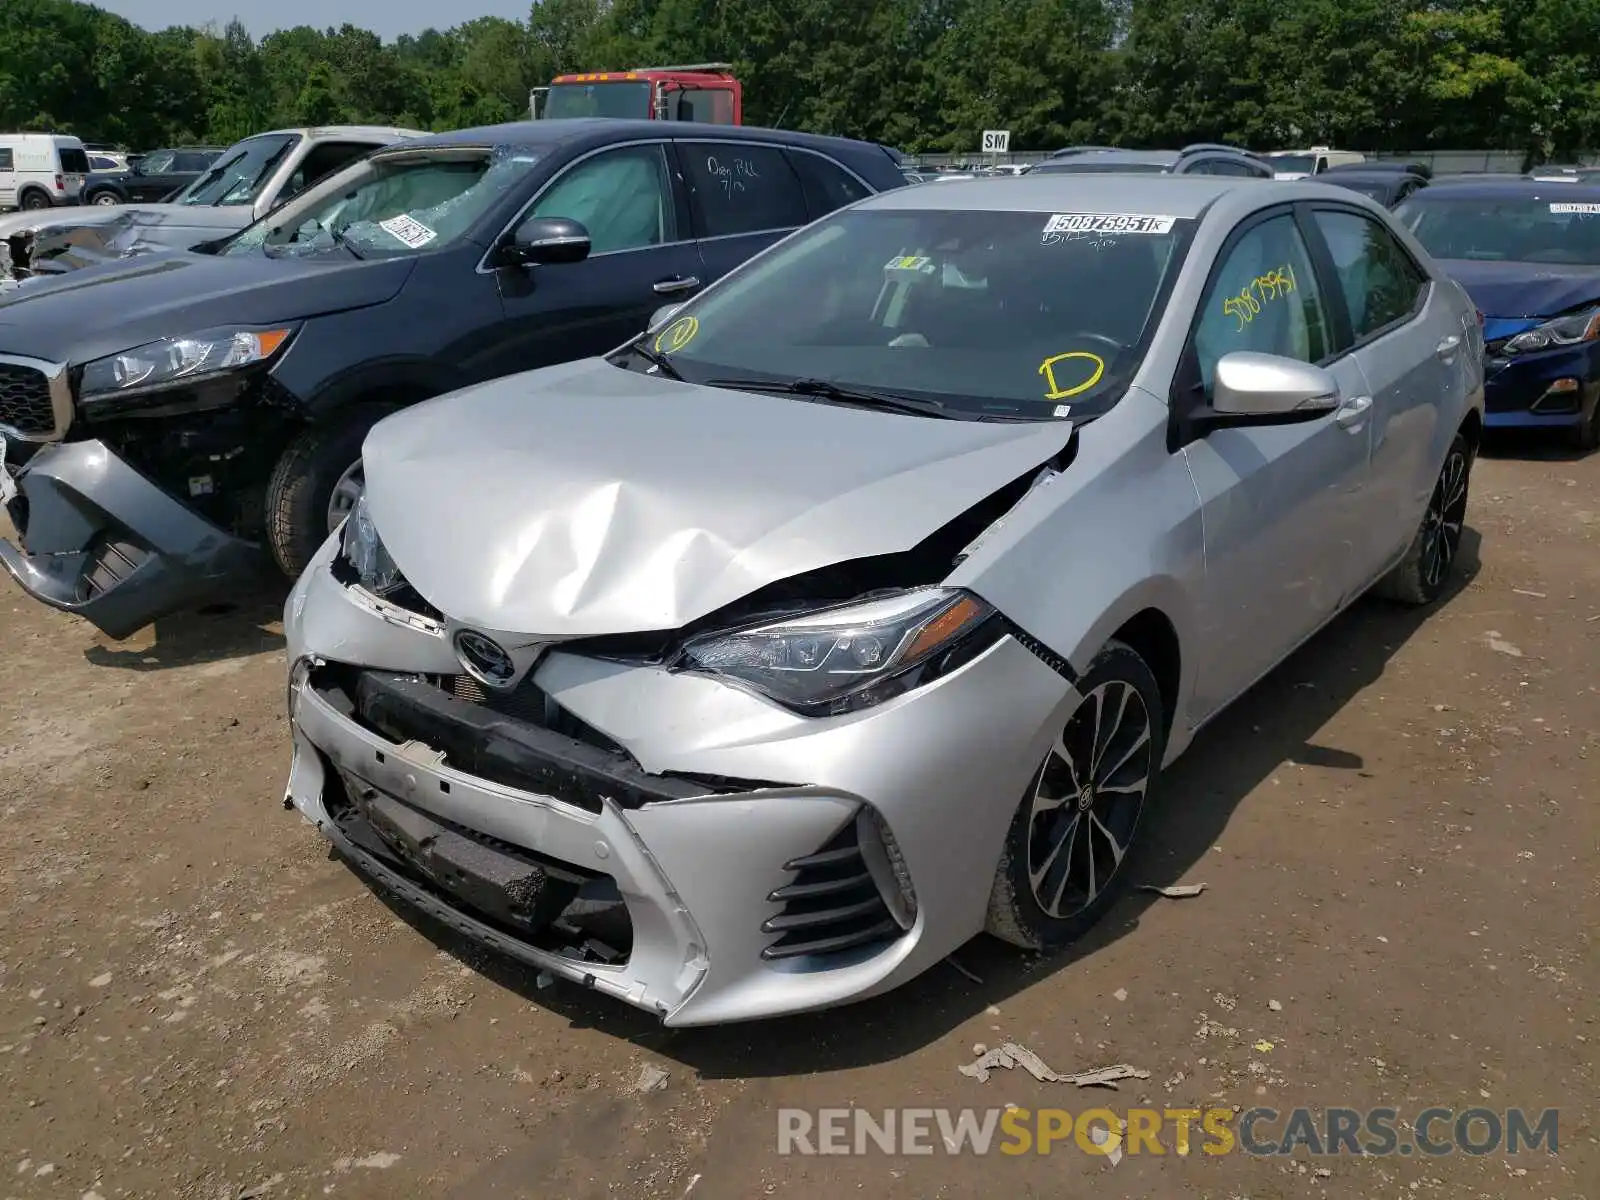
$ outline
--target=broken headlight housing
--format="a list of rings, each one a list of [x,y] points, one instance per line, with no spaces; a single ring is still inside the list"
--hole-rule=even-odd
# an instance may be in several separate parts
[[[159,391],[201,380],[271,359],[288,339],[293,330],[287,327],[267,330],[236,328],[215,329],[186,336],[166,338],[89,362],[84,366],[80,386],[80,399],[89,404],[118,397]]]
[[[341,536],[342,551],[363,588],[376,595],[383,595],[404,581],[400,571],[384,546],[371,516],[365,495],[359,499],[343,525]]]
[[[809,716],[835,715],[874,705],[945,674],[977,656],[1003,634],[1003,623],[990,605],[963,590],[928,587],[783,617],[760,625],[693,638],[684,645],[680,668],[704,672],[743,685],[793,710]]]
[[[1508,339],[1504,344],[1504,352],[1509,355],[1534,352],[1573,345],[1600,338],[1600,306],[1588,306],[1546,322]]]

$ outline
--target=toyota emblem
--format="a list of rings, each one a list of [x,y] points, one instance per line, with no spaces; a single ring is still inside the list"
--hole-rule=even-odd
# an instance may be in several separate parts
[[[517,670],[510,654],[492,638],[472,630],[461,630],[454,636],[454,644],[458,659],[466,673],[487,686],[497,689],[508,689],[515,681]]]

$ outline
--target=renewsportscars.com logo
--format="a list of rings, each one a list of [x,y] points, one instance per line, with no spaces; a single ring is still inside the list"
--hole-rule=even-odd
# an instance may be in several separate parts
[[[1559,1152],[1559,1111],[1428,1108],[1407,1119],[1392,1107],[1277,1110],[1258,1106],[1236,1114],[1233,1108],[1090,1108],[1075,1115],[1066,1109],[1009,1107],[985,1109],[912,1108],[875,1110],[844,1108],[778,1110],[777,1152],[781,1155],[930,1155],[1045,1154],[1070,1149],[1119,1161],[1124,1154],[1216,1156],[1239,1153],[1255,1156],[1387,1156]]]

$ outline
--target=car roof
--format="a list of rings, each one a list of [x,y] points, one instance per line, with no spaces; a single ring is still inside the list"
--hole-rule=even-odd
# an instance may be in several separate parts
[[[428,136],[426,131],[404,128],[367,125],[336,125],[334,126],[299,127],[271,130],[240,139],[242,141],[262,137],[287,134],[304,135],[314,138],[358,137],[413,138]]]
[[[730,141],[754,141],[816,147],[845,144],[891,155],[878,143],[754,126],[735,126],[690,122],[596,117],[529,120],[484,126],[430,135],[407,144],[405,148],[502,145],[550,146],[578,143],[608,144],[615,142],[664,138],[703,138]]]
[[[856,208],[964,211],[1007,211],[1159,214],[1190,219],[1199,218],[1219,198],[1240,191],[1260,200],[1259,207],[1320,194],[1326,198],[1345,200],[1352,196],[1348,189],[1314,183],[1206,175],[1129,175],[1030,172],[1019,176],[977,178],[961,189],[904,188],[887,191],[858,202]],[[1571,191],[1577,185],[1560,185]]]
[[[1117,161],[1165,166],[1175,164],[1182,155],[1178,150],[1135,150],[1115,148],[1086,148],[1066,154],[1060,153],[1038,164],[1073,164],[1096,161],[1100,162]]]
[[[1455,184],[1442,189],[1437,184],[1420,190],[1408,199],[1424,201],[1463,200],[1492,198],[1502,200],[1510,198],[1572,202],[1600,203],[1600,185],[1585,183],[1545,182],[1512,176],[1507,182],[1471,182]]]

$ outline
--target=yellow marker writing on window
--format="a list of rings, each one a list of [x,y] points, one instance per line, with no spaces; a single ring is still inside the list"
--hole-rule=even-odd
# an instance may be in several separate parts
[[[687,316],[674,321],[659,333],[654,342],[654,347],[658,353],[673,353],[681,350],[689,344],[698,333],[699,323],[697,317]]]
[[[1098,355],[1085,351],[1069,351],[1044,360],[1040,365],[1038,373],[1045,378],[1048,388],[1044,398],[1051,401],[1064,399],[1086,392],[1099,382],[1105,370],[1105,363]],[[1067,360],[1082,360],[1092,365],[1092,373],[1087,380],[1063,389],[1056,379],[1055,365]]]
[[[1225,297],[1222,306],[1223,314],[1234,316],[1238,322],[1235,332],[1241,332],[1262,312],[1264,303],[1284,298],[1297,290],[1292,264],[1286,263],[1249,281],[1238,294]]]

